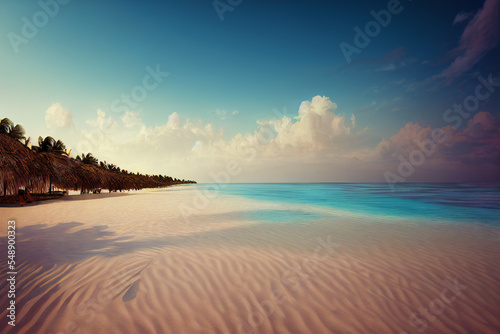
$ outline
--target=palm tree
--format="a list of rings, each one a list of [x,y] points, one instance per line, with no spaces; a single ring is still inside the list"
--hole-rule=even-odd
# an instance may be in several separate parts
[[[27,141],[25,135],[25,131],[23,127],[22,126],[18,124],[14,126],[14,123],[8,118],[3,118],[0,122],[0,134],[4,134],[24,144],[25,145],[27,145]],[[4,180],[4,198],[6,195],[6,186],[7,182],[8,181]]]
[[[5,118],[0,121],[0,134],[4,134],[7,135],[12,138],[21,142],[21,143],[26,142],[25,131],[23,127],[22,126],[18,124],[14,126],[14,124],[9,118]]]
[[[93,157],[92,153],[89,153],[85,155],[83,152],[81,157],[78,155],[76,158],[76,160],[81,162],[85,164],[88,164],[98,166],[98,159],[94,157]]]
[[[22,143],[26,141],[25,132],[24,128],[21,125],[17,124],[11,130],[9,134],[10,137],[21,142]]]
[[[38,139],[38,147],[37,152],[44,152],[62,155],[67,155],[66,150],[65,144],[60,140],[56,141],[53,137],[49,136],[45,137],[45,140],[41,135]],[[52,193],[52,178],[49,178],[49,193]]]
[[[67,155],[66,150],[65,144],[60,140],[56,141],[53,137],[49,136],[48,136],[44,139],[43,137],[39,137],[38,141],[39,151],[42,152],[46,152],[60,154]]]
[[[66,148],[65,144],[60,140],[57,140],[52,149],[53,153],[62,154],[67,155]]]
[[[3,134],[9,134],[14,126],[14,124],[9,118],[5,118],[0,121],[0,133]]]
[[[113,164],[108,164],[107,167],[110,171],[115,171],[120,172],[120,167],[117,166]]]

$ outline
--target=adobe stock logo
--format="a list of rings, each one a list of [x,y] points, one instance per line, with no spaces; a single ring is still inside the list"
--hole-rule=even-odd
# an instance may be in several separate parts
[[[339,46],[348,64],[352,61],[351,57],[354,53],[358,54],[372,42],[370,41],[381,33],[382,27],[385,28],[391,23],[393,14],[394,15],[400,14],[404,9],[399,0],[389,0],[387,4],[387,9],[383,9],[377,12],[373,10],[370,11],[370,15],[374,18],[374,20],[367,22],[364,27],[364,32],[360,27],[356,26],[353,29],[356,34],[353,39],[353,45],[344,41],[339,44]]]
[[[159,87],[159,86],[170,73],[161,71],[160,64],[157,64],[154,70],[150,65],[145,68],[147,73],[143,78],[141,84],[133,87],[128,94],[123,94],[118,98],[111,102],[111,111],[116,114],[125,115],[129,112],[138,107],[140,103],[148,97],[148,92],[151,92]]]
[[[383,175],[391,190],[395,192],[395,184],[404,182],[416,172],[416,168],[422,165],[436,152],[439,147],[444,145],[450,139],[443,130],[443,128],[438,127],[433,129],[430,134],[430,138],[425,138],[422,140],[415,140],[415,143],[418,148],[412,150],[406,158],[401,155],[396,156],[399,162],[396,173],[386,169]],[[474,93],[464,98],[462,103],[454,103],[452,108],[447,109],[443,114],[442,118],[447,123],[455,130],[459,129],[463,122],[473,116],[478,109],[481,103],[489,99],[492,94],[500,87],[500,82],[493,80],[492,73],[486,79],[480,75],[476,78],[479,82],[474,91]]]
[[[15,53],[19,53],[19,46],[22,44],[26,44],[32,39],[37,36],[39,29],[45,27],[48,23],[50,19],[55,17],[59,13],[60,5],[64,5],[70,2],[70,0],[41,0],[37,2],[41,10],[33,13],[31,20],[24,16],[21,19],[22,23],[21,31],[21,35],[11,32],[6,35]]]
[[[224,20],[224,13],[229,11],[230,12],[231,12],[244,1],[242,0],[224,0],[226,1],[218,0],[214,0],[212,4],[221,22],[225,21]]]

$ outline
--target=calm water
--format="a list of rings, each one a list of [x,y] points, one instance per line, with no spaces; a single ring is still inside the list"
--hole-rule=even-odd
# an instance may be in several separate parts
[[[429,221],[479,222],[500,225],[500,184],[462,184],[440,183],[407,183],[398,185],[393,192],[386,184],[334,183],[321,183],[319,184],[223,184],[220,190],[221,194],[241,196],[255,200],[325,206],[330,208],[371,215],[380,215],[400,218],[404,217]],[[249,213],[254,218],[261,216],[267,220],[285,220],[286,212],[266,212]],[[301,214],[303,219],[314,218],[314,215],[301,211],[299,205],[294,215]],[[208,184],[200,184],[195,187],[201,190],[206,189],[214,189],[214,185]]]

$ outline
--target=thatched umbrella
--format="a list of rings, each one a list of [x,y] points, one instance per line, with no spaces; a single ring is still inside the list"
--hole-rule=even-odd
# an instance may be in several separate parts
[[[48,185],[52,185],[62,189],[78,189],[82,182],[79,178],[76,169],[78,165],[78,162],[64,154],[60,154],[48,152],[40,152],[35,155],[36,159],[43,168],[43,173],[38,175],[38,180],[40,180],[44,188]]]
[[[26,147],[18,141],[4,134],[0,134],[0,177],[3,188],[4,195],[7,193],[16,194],[19,187],[26,187],[33,175],[38,174],[43,167],[36,161],[35,154],[30,149]]]
[[[91,164],[87,164],[83,163],[77,161],[77,165],[75,169],[80,180],[80,185],[79,189],[86,191],[91,191],[98,188],[105,188],[105,186],[110,180],[109,176],[106,171],[99,167]]]
[[[84,163],[69,157],[65,153],[45,152],[36,153],[17,140],[0,133],[0,184],[4,187],[3,193],[16,194],[19,187],[46,189],[52,185],[64,189],[91,191],[98,188],[112,191],[128,189],[158,188],[180,183],[192,183],[192,181],[182,181],[168,177],[132,174],[116,169],[108,169],[105,165],[99,166],[89,163]]]

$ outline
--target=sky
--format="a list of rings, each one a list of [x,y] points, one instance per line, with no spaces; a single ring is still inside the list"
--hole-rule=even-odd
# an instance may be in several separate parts
[[[7,117],[23,126],[34,143],[39,136],[52,136],[63,141],[72,155],[90,152],[98,158],[135,172],[166,175],[205,182],[386,182],[390,185],[406,182],[481,182],[500,181],[500,4],[499,0],[465,1],[249,1],[243,0],[189,1],[101,1],[55,0],[25,1],[5,0],[0,3],[0,118]]]

